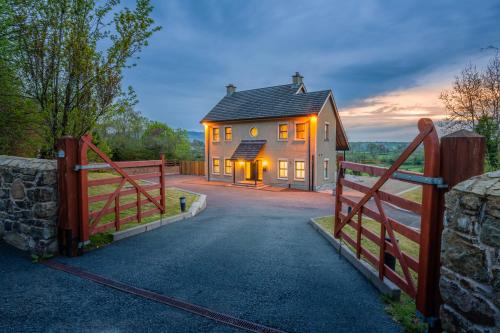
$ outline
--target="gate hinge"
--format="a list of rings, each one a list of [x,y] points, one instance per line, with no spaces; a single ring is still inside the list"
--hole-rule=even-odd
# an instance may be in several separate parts
[[[448,188],[448,185],[444,183],[444,181],[442,177],[430,177],[419,175],[415,175],[404,173],[398,172],[394,172],[392,176],[392,178],[396,179],[405,180],[417,183],[428,185],[434,185],[438,187],[439,188]]]

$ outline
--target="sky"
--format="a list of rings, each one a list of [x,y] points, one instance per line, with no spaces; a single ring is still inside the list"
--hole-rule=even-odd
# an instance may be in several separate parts
[[[151,15],[162,29],[153,36],[134,67],[124,72],[124,85],[131,85],[138,94],[139,102],[137,109],[149,118],[167,123],[171,127],[202,131],[199,121],[225,94],[225,86],[231,82],[241,90],[291,83],[291,77],[297,70],[302,74],[308,91],[332,89],[349,141],[410,141],[416,134],[417,119],[428,116],[437,122],[445,117],[445,110],[438,98],[441,91],[450,87],[455,77],[469,62],[483,68],[495,51],[482,49],[491,45],[500,47],[500,1],[479,0],[471,1],[385,1],[243,0],[151,0],[155,9]]]

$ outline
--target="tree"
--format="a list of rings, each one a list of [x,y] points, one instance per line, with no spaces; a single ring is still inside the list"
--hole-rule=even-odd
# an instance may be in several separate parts
[[[158,122],[150,122],[147,127],[142,138],[143,143],[149,154],[148,158],[157,158],[160,153],[164,153],[167,159],[182,159],[184,160],[191,159],[191,147],[187,133],[187,130],[179,129],[174,130],[165,124]]]
[[[487,161],[490,168],[495,170],[498,166],[498,157],[500,141],[500,56],[498,52],[490,61],[483,72],[479,72],[471,63],[456,78],[451,90],[444,90],[440,97],[448,113],[446,121],[444,123],[448,130],[462,128],[472,130],[486,137]]]
[[[484,114],[482,99],[482,83],[481,76],[476,67],[470,64],[461,72],[460,76],[456,76],[451,90],[445,90],[441,93],[440,98],[443,102],[447,111],[447,126],[452,127],[457,126],[461,128],[467,128],[473,131],[479,119]]]
[[[490,169],[496,170],[498,166],[498,125],[495,124],[495,120],[491,117],[485,116],[479,119],[478,124],[476,128],[477,133],[483,135],[486,140],[486,159],[488,163]]]
[[[130,87],[127,93],[122,90],[121,83],[123,69],[134,66],[130,61],[136,58],[153,33],[158,30],[150,16],[152,9],[149,0],[137,0],[135,9],[124,8],[118,9],[118,0],[106,0],[100,7],[92,0],[5,0],[9,9],[0,13],[0,20],[8,20],[12,23],[7,27],[5,33],[14,48],[7,60],[17,71],[17,76],[20,80],[23,96],[36,102],[39,113],[43,116],[46,126],[43,134],[47,145],[44,156],[51,156],[57,139],[63,135],[72,135],[78,137],[91,130],[99,119],[118,110],[125,105],[133,103],[134,95]]]
[[[36,107],[31,101],[26,99],[21,96],[21,87],[14,68],[8,64],[6,60],[12,51],[12,44],[7,37],[5,32],[12,22],[8,19],[0,20],[0,122],[2,129],[0,132],[0,154],[24,156],[31,156],[36,155],[38,146],[40,141],[40,120],[36,113]],[[11,11],[4,0],[0,0],[0,13]]]
[[[0,122],[2,129],[0,132],[0,154],[22,156],[35,156],[38,152],[37,150],[41,142],[41,135],[40,128],[41,122],[33,102],[19,96],[20,92],[19,84],[9,67],[5,65],[4,61],[0,58]]]

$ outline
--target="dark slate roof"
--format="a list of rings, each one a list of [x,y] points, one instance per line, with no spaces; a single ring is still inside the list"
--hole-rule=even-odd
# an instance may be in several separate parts
[[[231,159],[236,160],[249,160],[254,161],[257,156],[267,141],[268,140],[242,140],[232,155]]]
[[[216,106],[201,120],[204,121],[230,121],[269,118],[276,118],[298,116],[305,116],[319,113],[329,94],[330,90],[319,91],[315,92],[297,93],[299,86],[292,84],[235,92],[229,96],[222,98]]]

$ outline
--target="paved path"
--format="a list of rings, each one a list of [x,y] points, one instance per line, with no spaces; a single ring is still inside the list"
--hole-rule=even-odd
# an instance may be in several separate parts
[[[384,312],[382,303],[375,289],[343,259],[339,257],[327,242],[307,224],[309,217],[331,214],[333,205],[331,195],[302,192],[274,192],[195,184],[186,181],[189,177],[167,177],[168,186],[176,186],[208,194],[208,208],[195,218],[120,241],[77,258],[57,258],[62,261],[98,274],[162,294],[178,298],[244,319],[290,332],[401,332],[400,327]],[[142,332],[231,332],[235,329],[201,317],[113,290],[79,278],[32,263],[18,251],[0,243],[0,331]]]

